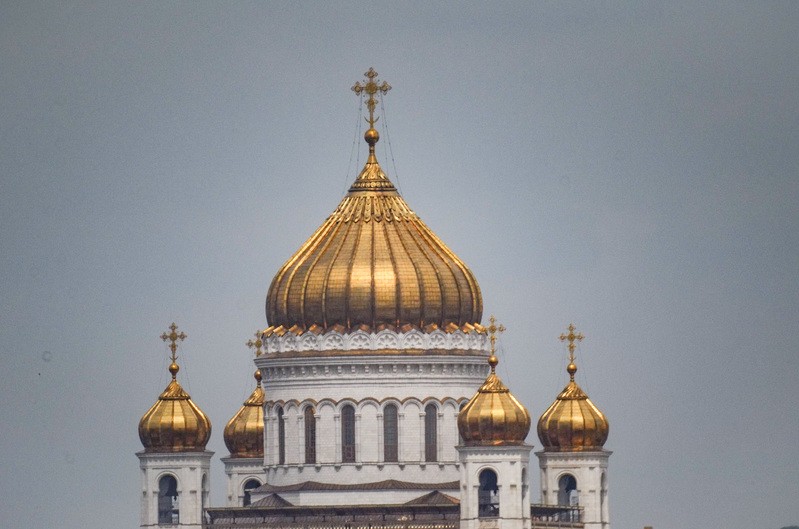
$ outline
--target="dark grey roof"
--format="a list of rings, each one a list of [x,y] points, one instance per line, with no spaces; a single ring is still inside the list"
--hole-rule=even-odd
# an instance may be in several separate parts
[[[461,503],[457,498],[441,493],[438,489],[405,503],[404,505],[458,505]]]
[[[292,502],[289,502],[277,494],[273,493],[261,499],[250,504],[251,507],[284,507],[293,506]]]
[[[458,490],[460,482],[456,481],[441,483],[418,483],[395,480],[391,479],[377,482],[356,484],[324,483],[313,481],[307,481],[291,485],[277,486],[265,484],[255,490],[258,492],[283,492],[306,491],[347,491],[370,490]]]

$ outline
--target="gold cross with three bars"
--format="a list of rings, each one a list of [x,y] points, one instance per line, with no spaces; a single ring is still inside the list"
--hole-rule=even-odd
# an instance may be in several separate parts
[[[256,331],[254,334],[255,340],[250,339],[246,344],[249,348],[254,349],[256,356],[260,356],[262,353],[261,347],[263,346],[262,335],[262,331]]]
[[[357,81],[351,88],[359,97],[363,91],[368,95],[367,105],[369,112],[369,117],[367,121],[372,128],[379,118],[374,118],[374,112],[376,104],[375,95],[379,92],[386,94],[392,87],[384,80],[381,85],[376,79],[378,74],[372,67],[364,74],[366,78],[363,83]]]
[[[176,354],[177,344],[178,341],[182,341],[186,339],[187,335],[183,332],[178,333],[177,330],[178,329],[177,325],[173,322],[169,327],[170,331],[169,333],[165,332],[159,337],[165,342],[171,342],[169,345],[172,353],[171,358],[174,364],[177,358]]]
[[[579,342],[583,340],[584,336],[580,333],[575,333],[576,328],[572,322],[567,328],[569,332],[568,334],[561,334],[559,338],[562,341],[568,341],[568,347],[570,355],[570,362],[573,363],[574,357],[574,351],[576,347],[575,341]]]
[[[488,331],[490,340],[491,348],[491,355],[494,356],[495,355],[497,334],[505,331],[506,329],[503,324],[497,325],[497,321],[493,314],[489,319],[490,325],[485,329]]]

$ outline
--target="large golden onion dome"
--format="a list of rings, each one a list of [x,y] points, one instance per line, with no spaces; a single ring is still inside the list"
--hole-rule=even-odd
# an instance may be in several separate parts
[[[268,291],[266,309],[268,323],[267,336],[273,332],[338,329],[344,331],[357,328],[376,331],[385,328],[399,328],[408,325],[419,328],[440,328],[450,332],[460,327],[470,329],[482,319],[482,300],[479,287],[471,271],[420,219],[410,208],[381,168],[375,154],[375,145],[380,135],[374,128],[374,94],[391,88],[385,83],[378,85],[374,79],[377,74],[370,68],[366,84],[355,83],[354,91],[369,93],[370,129],[364,134],[369,147],[369,156],[363,169],[336,210],[277,272]]]
[[[264,398],[264,392],[261,386],[261,373],[259,369],[254,374],[257,382],[255,389],[236,414],[230,419],[224,430],[224,441],[230,452],[230,457],[241,458],[262,458],[264,445],[264,416],[263,412]]]
[[[146,452],[189,452],[204,451],[211,434],[211,425],[207,416],[191,399],[188,394],[175,379],[180,367],[175,362],[176,341],[185,339],[185,333],[176,333],[177,327],[174,323],[170,327],[172,333],[161,335],[164,340],[171,340],[172,362],[168,368],[173,378],[153,406],[141,418],[138,429],[140,439]]]
[[[593,403],[575,381],[574,376],[577,370],[573,353],[575,340],[582,340],[582,334],[574,334],[575,326],[569,325],[569,335],[562,335],[561,339],[569,339],[570,359],[567,370],[570,376],[570,381],[549,408],[543,413],[538,422],[537,429],[538,437],[546,451],[601,451],[609,435],[609,423],[605,416]]]
[[[492,369],[485,381],[474,396],[469,400],[459,413],[457,422],[460,435],[466,446],[522,445],[531,427],[531,418],[527,409],[522,405],[502,382],[495,371],[498,360],[494,353],[495,332],[505,330],[502,326],[497,327],[492,316],[490,325],[487,329],[491,337],[492,351],[488,361]]]

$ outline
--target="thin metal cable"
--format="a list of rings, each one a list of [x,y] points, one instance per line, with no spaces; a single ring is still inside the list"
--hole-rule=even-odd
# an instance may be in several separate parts
[[[346,194],[352,179],[350,171],[352,167],[353,151],[357,153],[356,166],[356,172],[360,159],[360,149],[357,148],[358,139],[361,132],[361,123],[363,100],[363,94],[359,98],[359,105],[356,120],[355,134],[353,140],[350,156],[344,180],[344,186],[342,195]]]
[[[399,174],[397,170],[389,134],[388,129],[387,117],[383,102],[383,98],[381,95],[380,99],[382,116],[383,118],[383,129],[385,133],[388,150],[388,153],[392,162],[393,172],[393,178],[392,178],[400,193],[403,194],[401,186]]]

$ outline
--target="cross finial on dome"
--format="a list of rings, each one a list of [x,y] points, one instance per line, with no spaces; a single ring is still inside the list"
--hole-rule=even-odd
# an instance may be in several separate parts
[[[376,79],[378,74],[372,67],[364,74],[366,78],[363,82],[356,82],[351,88],[359,97],[363,91],[368,95],[367,103],[367,107],[369,111],[369,117],[365,120],[369,123],[370,127],[365,134],[365,139],[370,147],[370,153],[374,153],[374,147],[379,139],[379,134],[373,125],[380,119],[374,117],[374,113],[376,105],[376,100],[375,96],[378,92],[385,94],[392,88],[385,80],[381,83]]]
[[[496,350],[496,346],[497,334],[505,331],[507,329],[501,324],[497,325],[497,321],[494,315],[491,315],[489,319],[490,324],[486,329],[489,334],[491,353],[488,361],[493,373],[497,364],[498,360],[495,354]]]
[[[164,332],[160,337],[165,342],[171,342],[169,345],[171,352],[171,359],[172,363],[169,367],[169,371],[170,371],[174,380],[179,369],[176,363],[177,356],[176,353],[178,341],[183,341],[188,336],[183,332],[177,333],[178,326],[174,322],[169,326],[170,333]]]
[[[251,339],[245,344],[251,349],[255,349],[255,355],[259,357],[262,353],[261,347],[263,346],[262,335],[262,331],[259,330],[254,333],[255,340]]]
[[[384,80],[381,85],[377,79],[378,74],[371,66],[368,71],[364,74],[366,78],[363,84],[356,82],[351,89],[359,96],[363,91],[368,95],[367,106],[369,110],[369,117],[367,121],[372,128],[379,118],[374,118],[374,111],[376,104],[375,94],[379,92],[386,94],[392,87]]]
[[[574,375],[577,369],[574,360],[575,341],[580,342],[585,338],[581,333],[575,333],[576,328],[572,322],[568,327],[569,334],[561,334],[559,338],[562,341],[568,341],[569,357],[569,364],[566,370],[570,373],[571,380],[574,380]]]

